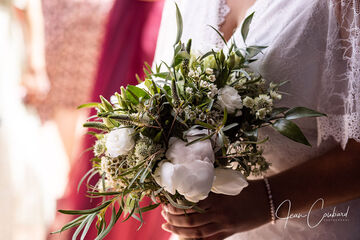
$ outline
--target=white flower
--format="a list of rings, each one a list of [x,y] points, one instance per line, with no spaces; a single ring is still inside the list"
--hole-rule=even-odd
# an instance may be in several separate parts
[[[200,87],[204,88],[208,88],[209,87],[209,83],[206,81],[201,80],[200,83]]]
[[[251,109],[251,107],[252,109],[255,103],[254,99],[253,99],[250,97],[246,96],[243,100],[243,105],[246,107]]]
[[[106,154],[111,157],[116,157],[120,155],[125,155],[133,148],[135,143],[132,134],[134,133],[134,129],[130,128],[119,128],[113,130],[109,133],[106,136],[106,141],[105,145],[106,147]]]
[[[276,100],[281,100],[282,97],[283,96],[275,91],[271,90],[270,93],[271,98],[275,99]]]
[[[200,66],[196,68],[198,69],[196,70],[198,74],[201,74],[202,70]]]
[[[120,108],[120,105],[116,96],[114,95],[113,94],[110,98],[111,105],[112,103],[116,108]]]
[[[188,201],[195,202],[205,199],[208,195],[211,189],[214,179],[214,169],[213,164],[206,160],[205,161],[199,160],[195,160],[181,164],[174,164],[170,162],[161,162],[159,166],[155,172],[155,179],[158,184],[171,194],[175,194],[175,190],[176,191],[184,196]]]
[[[259,96],[254,99],[255,103],[255,108],[256,110],[260,110],[260,109],[264,108],[269,111],[273,104],[273,100],[266,94],[260,94]]]
[[[105,148],[105,138],[102,138],[100,139],[95,142],[94,149],[93,151],[95,156],[100,156],[103,152],[104,154]]]
[[[213,74],[213,69],[211,68],[206,68],[205,70],[206,74],[210,75]]]
[[[188,76],[192,78],[195,77],[195,72],[191,69],[188,74]]]
[[[231,114],[234,113],[236,109],[242,109],[243,107],[241,97],[238,93],[236,89],[227,85],[226,86],[220,89],[218,95],[218,102],[222,108],[223,109],[227,108],[227,112]]]
[[[178,138],[172,137],[169,141],[169,147],[166,153],[166,158],[176,164],[181,164],[186,162],[190,162],[196,159],[201,160],[208,159],[212,164],[215,160],[215,159],[211,141],[208,139],[194,143],[190,145],[186,146],[187,142],[185,142]],[[204,131],[193,129],[195,130],[190,130],[187,134],[187,140],[190,142],[205,135]]]
[[[242,190],[244,188],[249,185],[245,178],[241,173],[240,171],[235,170],[228,168],[215,168],[215,176],[211,191],[215,193],[229,195],[238,195]]]
[[[186,87],[186,89],[185,90],[187,94],[191,95],[193,93],[193,89],[190,87]]]
[[[262,120],[263,119],[267,116],[266,115],[267,111],[266,108],[262,108],[260,109],[256,112],[256,116],[257,118]]]
[[[216,80],[216,79],[215,75],[211,75],[207,77],[208,80],[212,82],[215,82]]]

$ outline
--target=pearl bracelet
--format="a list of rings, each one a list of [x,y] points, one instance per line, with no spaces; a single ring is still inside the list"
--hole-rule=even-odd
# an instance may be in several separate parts
[[[269,182],[267,178],[265,177],[263,177],[265,184],[269,200],[270,209],[271,221],[272,224],[275,224],[275,219],[276,221],[275,214],[275,210],[272,194]]]

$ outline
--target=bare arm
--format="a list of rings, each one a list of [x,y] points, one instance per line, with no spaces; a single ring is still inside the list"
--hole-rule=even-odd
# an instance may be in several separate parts
[[[20,21],[24,35],[26,51],[26,67],[23,76],[22,83],[27,90],[27,96],[26,100],[31,103],[41,100],[46,94],[49,89],[49,83],[47,77],[45,65],[45,50],[44,29],[44,25],[41,2],[40,0],[28,0],[27,4],[24,10],[15,8],[17,17]]]
[[[291,211],[298,213],[307,211],[318,198],[323,198],[325,202],[325,206],[333,205],[355,199],[360,197],[360,177],[359,173],[360,165],[360,143],[351,140],[344,152],[339,146],[317,158],[308,161],[300,165],[274,176],[269,179],[273,194],[275,208],[284,200],[289,199],[292,204]],[[250,181],[250,185],[237,196],[228,196],[215,194],[211,194],[208,198],[200,203],[200,206],[208,210],[204,214],[194,213],[186,215],[180,210],[170,207],[162,213],[168,222],[164,227],[166,230],[171,231],[184,237],[199,237],[205,239],[222,239],[235,233],[250,230],[270,222],[270,211],[264,184],[262,180]],[[287,208],[279,209],[279,217],[287,216],[288,212]],[[319,204],[313,208],[320,208]]]

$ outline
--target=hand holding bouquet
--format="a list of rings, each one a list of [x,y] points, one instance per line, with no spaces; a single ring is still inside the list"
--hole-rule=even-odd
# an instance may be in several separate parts
[[[162,72],[159,65],[153,71],[147,64],[144,70],[146,79],[137,86],[128,86],[112,96],[110,102],[101,96],[101,103],[86,104],[81,107],[96,107],[97,113],[93,121],[86,122],[83,126],[102,130],[92,133],[97,139],[94,148],[93,168],[83,178],[91,178],[98,174],[100,178],[96,186],[89,186],[89,195],[93,197],[102,197],[102,203],[94,209],[84,210],[59,210],[63,213],[81,215],[73,221],[63,227],[61,231],[77,226],[74,239],[82,232],[83,238],[95,218],[99,235],[96,239],[103,239],[122,215],[127,219],[133,217],[143,223],[142,214],[162,204],[169,204],[182,209],[194,209],[201,212],[196,203],[206,198],[210,192],[229,195],[238,195],[247,184],[246,178],[250,175],[261,175],[270,165],[262,155],[261,144],[270,139],[259,139],[258,130],[263,127],[271,126],[281,134],[297,142],[310,145],[298,126],[290,120],[305,117],[316,117],[325,115],[303,107],[291,108],[275,107],[276,101],[282,99],[279,89],[283,83],[267,83],[260,75],[250,70],[248,66],[264,47],[258,46],[249,46],[245,49],[238,48],[233,42],[226,51],[211,51],[201,56],[195,55],[191,49],[191,40],[185,45],[180,41],[182,30],[182,21],[180,13],[177,8],[178,35],[174,48],[174,56],[172,64],[162,63],[166,71]],[[242,33],[245,42],[252,18],[252,14],[243,22]],[[154,201],[150,206],[140,207],[139,203],[146,195]],[[111,221],[106,223],[104,214],[111,214]]]

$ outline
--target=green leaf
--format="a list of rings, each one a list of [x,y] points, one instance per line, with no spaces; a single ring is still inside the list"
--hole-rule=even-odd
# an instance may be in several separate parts
[[[108,131],[109,130],[108,127],[104,124],[100,122],[87,122],[83,124],[83,127],[88,128],[92,128],[97,129],[104,130]]]
[[[294,123],[286,119],[279,119],[272,125],[274,129],[280,133],[281,134],[296,142],[298,142],[308,146],[312,146],[311,145],[306,138],[299,127]]]
[[[88,108],[92,108],[97,107],[101,104],[100,103],[92,102],[90,103],[83,104],[77,107],[77,109]]]
[[[79,182],[78,184],[77,191],[78,193],[80,189],[80,187],[82,183],[86,178],[87,177],[93,172],[97,169],[94,168],[91,168],[82,178]]]
[[[51,232],[51,234],[56,234],[64,231],[74,227],[80,225],[83,220],[88,216],[86,215],[82,215],[73,220],[68,223],[61,228],[62,229],[54,232]]]
[[[326,116],[326,114],[318,112],[314,110],[303,107],[296,107],[289,110],[289,111],[285,113],[285,117],[287,120],[291,120],[300,118],[309,117],[319,117]]]
[[[110,200],[103,202],[101,205],[92,209],[82,210],[59,210],[57,211],[64,214],[73,215],[77,215],[90,214],[95,213],[103,209],[109,205],[113,201]]]
[[[283,113],[288,110],[290,109],[286,107],[280,107],[278,108],[273,108],[272,112],[271,113],[271,117],[274,117],[278,115],[279,114]]]
[[[195,123],[203,127],[210,129],[215,129],[217,128],[207,123],[197,120],[196,119]]]
[[[246,48],[247,56],[248,59],[255,57],[256,55],[260,53],[263,49],[268,48],[265,46],[250,46]]]
[[[176,14],[177,30],[177,34],[176,39],[174,45],[176,45],[180,40],[182,35],[183,29],[183,22],[180,10],[179,9],[177,4],[175,2],[176,8]]]
[[[156,208],[161,204],[158,203],[156,204],[148,205],[148,206],[140,208],[141,209],[136,209],[135,213],[137,213],[142,212],[142,213],[152,210]]]
[[[77,237],[81,231],[85,226],[86,223],[91,219],[92,215],[88,215],[76,230],[73,235],[72,238],[72,240],[76,240]]]
[[[227,44],[227,42],[224,37],[217,29],[210,25],[207,26],[210,26],[215,32],[216,30],[216,32],[220,37],[223,41],[226,46]]]
[[[138,87],[132,85],[128,85],[126,89],[126,97],[134,104],[138,104],[140,100],[140,98],[145,99],[149,99],[150,97],[148,93],[144,90]]]
[[[244,21],[241,28],[241,32],[243,39],[243,40],[245,43],[248,35],[250,24],[251,24],[254,13],[254,12],[250,14]]]
[[[212,133],[209,135],[207,135],[203,137],[198,138],[186,144],[185,146],[188,146],[197,142],[202,141],[209,139],[211,139],[211,137],[216,133]]]
[[[100,98],[103,105],[107,111],[113,111],[113,108],[110,102],[105,99],[104,97],[100,95]]]
[[[81,239],[79,240],[84,240],[87,233],[92,223],[97,215],[96,213],[93,214],[88,216],[90,216],[90,217],[85,227],[81,236]]]
[[[222,132],[223,130],[224,132],[233,128],[234,127],[238,126],[240,124],[236,123],[231,123],[233,124],[230,124],[222,128]]]
[[[96,240],[102,240],[110,231],[116,222],[117,220],[117,216],[115,206],[114,206],[112,210],[112,214],[111,219],[109,223],[109,224],[106,229],[99,234],[95,239]]]

